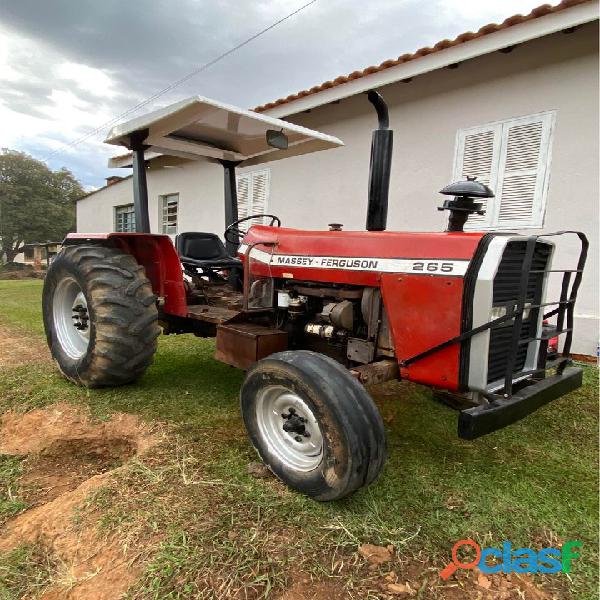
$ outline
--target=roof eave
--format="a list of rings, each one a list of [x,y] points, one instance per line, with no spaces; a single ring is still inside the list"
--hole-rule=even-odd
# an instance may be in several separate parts
[[[103,186],[93,190],[87,193],[76,199],[76,203],[100,192],[110,187],[116,186],[127,180],[131,179],[133,175],[128,175],[126,176],[122,176],[120,180],[115,182],[111,184],[107,184]]]
[[[110,157],[108,160],[107,166],[110,168],[131,168],[133,163],[133,156],[132,152],[127,154]],[[151,160],[161,156],[159,152],[145,151],[145,160]]]
[[[597,20],[599,15],[598,3],[593,1],[578,5],[515,25],[411,60],[355,79],[260,111],[272,117],[281,118],[302,112],[370,90],[443,68],[449,65],[461,62],[564,30],[573,27]]]

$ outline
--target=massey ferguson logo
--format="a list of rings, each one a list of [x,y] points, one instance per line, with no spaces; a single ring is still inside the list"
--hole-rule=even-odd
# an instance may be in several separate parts
[[[293,256],[274,255],[271,265],[281,265],[320,268],[332,268],[358,270],[378,270],[379,259],[346,258]]]

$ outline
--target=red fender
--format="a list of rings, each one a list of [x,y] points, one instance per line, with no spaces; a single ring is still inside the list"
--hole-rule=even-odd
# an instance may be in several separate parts
[[[97,234],[73,233],[67,235],[63,245],[71,245],[92,242],[104,241],[134,256],[138,263],[144,267],[147,276],[151,283],[153,291],[156,295],[164,299],[162,310],[166,313],[186,317],[188,313],[184,283],[181,264],[171,238],[167,235],[140,233],[105,233]]]

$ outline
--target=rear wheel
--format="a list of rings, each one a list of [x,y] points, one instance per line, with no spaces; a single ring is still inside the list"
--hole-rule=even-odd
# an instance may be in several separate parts
[[[99,246],[72,246],[64,249],[51,264],[45,279],[43,294],[43,316],[47,340],[53,357],[63,374],[75,383],[89,387],[114,386],[129,383],[139,378],[151,363],[157,344],[157,338],[160,332],[155,297],[143,269],[132,256],[114,248]]]
[[[377,408],[363,386],[344,368],[331,358],[309,351],[287,351],[275,354],[259,362],[249,370],[241,391],[242,413],[250,439],[264,462],[278,477],[295,490],[322,501],[339,499],[374,481],[383,468],[386,456],[386,446],[384,426]]]

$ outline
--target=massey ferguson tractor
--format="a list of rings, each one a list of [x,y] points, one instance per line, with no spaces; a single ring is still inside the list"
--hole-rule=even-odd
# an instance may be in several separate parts
[[[449,221],[445,232],[386,232],[393,132],[389,128],[387,106],[374,90],[367,95],[377,112],[379,124],[372,139],[366,231],[345,231],[339,223],[317,231],[282,227],[277,215],[257,214],[238,219],[236,169],[343,145],[338,139],[282,120],[196,97],[114,127],[106,141],[132,150],[129,156],[112,159],[112,166],[132,166],[136,233],[70,234],[48,271],[43,291],[43,315],[48,344],[60,371],[75,384],[90,387],[116,386],[135,382],[152,363],[159,334],[187,334],[216,338],[215,359],[247,371],[240,393],[242,415],[250,440],[266,465],[290,487],[319,501],[339,499],[376,480],[386,460],[386,438],[381,415],[364,386],[393,379],[408,380],[451,395],[463,405],[458,417],[458,436],[470,440],[506,426],[582,385],[582,371],[570,361],[574,306],[589,245],[583,233],[566,231],[540,236],[462,230],[470,214],[482,212],[482,200],[493,196],[492,190],[472,176],[441,189]],[[225,243],[212,232],[184,232],[174,238],[150,233],[146,173],[148,161],[162,166],[192,160],[209,160],[224,167]],[[567,270],[553,268],[554,240],[561,235],[577,235],[581,248],[578,264]],[[545,296],[550,274],[561,276],[560,295],[551,302]],[[551,360],[547,355],[548,340],[562,335],[562,351]]]

